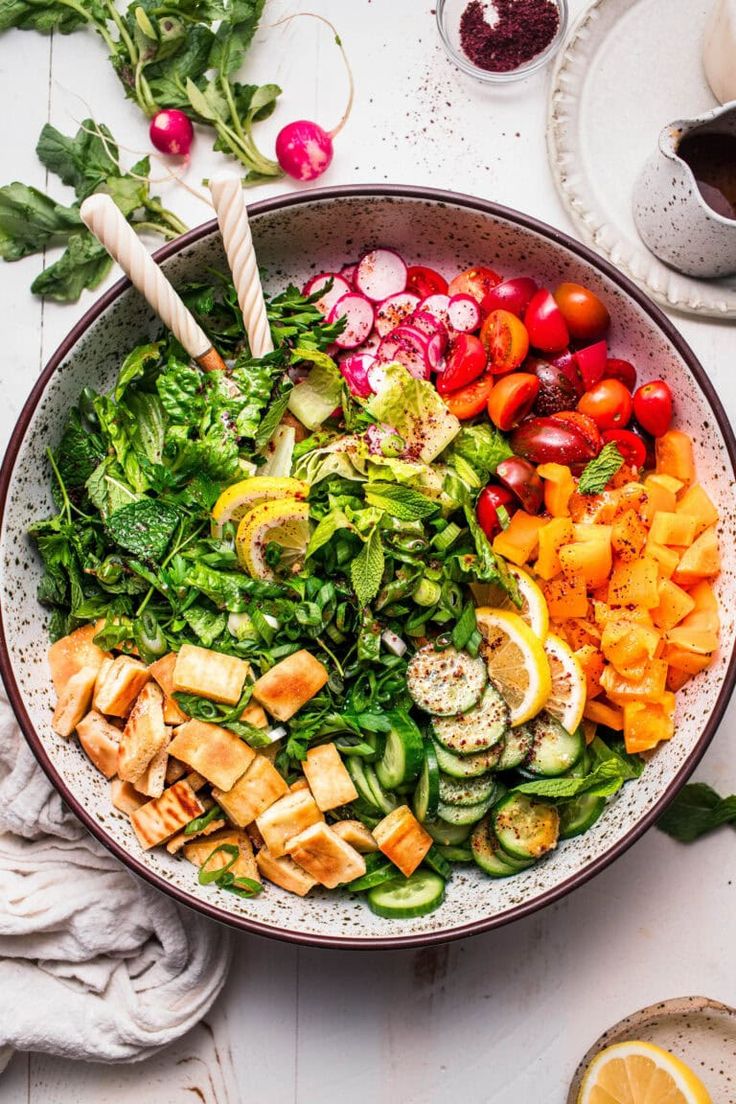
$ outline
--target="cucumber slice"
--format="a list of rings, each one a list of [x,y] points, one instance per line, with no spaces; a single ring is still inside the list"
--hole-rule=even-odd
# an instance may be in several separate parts
[[[503,749],[496,770],[501,771],[511,770],[521,765],[524,761],[532,748],[533,740],[531,732],[527,726],[521,725],[507,731],[505,736]]]
[[[503,750],[503,745],[501,741],[486,751],[481,752],[471,755],[459,756],[443,747],[439,742],[435,741],[433,746],[439,768],[447,775],[456,778],[468,778],[477,777],[487,773],[497,765]]]
[[[406,676],[409,694],[420,709],[437,716],[450,716],[468,711],[477,703],[487,682],[487,668],[482,658],[471,656],[452,647],[437,652],[433,644],[428,644],[415,653],[408,665]]]
[[[449,751],[457,755],[470,755],[489,750],[500,742],[506,734],[509,726],[509,709],[499,692],[490,683],[485,689],[477,707],[468,712],[449,717],[436,717],[433,721],[433,730],[436,740]]]
[[[372,808],[377,809],[381,808],[375,797],[373,790],[365,774],[365,764],[363,760],[357,757],[351,756],[344,759],[343,761],[350,776],[361,798]]]
[[[452,869],[451,865],[438,849],[437,845],[433,845],[425,856],[423,862],[427,865],[444,879],[447,880],[452,876]]]
[[[495,781],[488,775],[482,777],[459,779],[448,776],[441,773],[439,785],[440,802],[448,805],[463,806],[476,805],[487,801],[493,797],[495,792]]]
[[[473,861],[473,854],[471,848],[466,848],[447,846],[438,846],[439,853],[450,863],[468,863]]]
[[[502,851],[497,839],[491,829],[488,818],[484,818],[474,829],[471,836],[471,847],[472,857],[481,870],[492,877],[509,877],[532,865],[532,860],[514,859]]]
[[[397,869],[391,861],[386,861],[374,869],[369,871],[364,875],[347,884],[344,888],[351,892],[357,893],[367,891],[397,876]]]
[[[556,847],[559,836],[559,814],[554,806],[537,801],[523,794],[511,791],[498,802],[493,811],[493,829],[503,851],[514,859],[536,859]]]
[[[375,767],[377,777],[381,785],[386,789],[393,790],[404,783],[415,779],[422,766],[424,755],[424,743],[422,735],[414,722],[405,714],[396,712],[387,715],[392,726],[386,737],[383,756]]]
[[[422,823],[425,829],[436,842],[444,846],[457,846],[463,843],[468,839],[471,830],[470,826],[454,824],[439,819],[435,819]]]
[[[403,919],[421,916],[436,910],[443,902],[445,894],[445,882],[439,875],[430,870],[420,869],[407,878],[399,877],[390,880],[369,891],[367,897],[369,907],[375,914],[388,919]]]
[[[413,805],[415,814],[421,823],[436,816],[439,802],[439,782],[440,774],[434,746],[428,739],[424,746],[424,761],[418,784],[414,794]]]
[[[569,839],[584,833],[597,821],[602,814],[606,806],[606,801],[605,797],[588,794],[583,794],[578,797],[561,805],[559,809],[560,819],[560,839]]]
[[[455,825],[472,825],[483,818],[493,803],[493,794],[490,799],[476,804],[463,806],[446,804],[440,801],[439,806],[439,818]]]
[[[580,728],[571,734],[552,716],[544,711],[528,723],[533,740],[531,749],[524,762],[525,769],[536,775],[546,777],[556,777],[566,773],[576,764],[583,754],[585,744]]]
[[[363,764],[364,776],[372,794],[374,803],[384,814],[388,814],[396,808],[398,803],[394,795],[385,791],[381,785],[373,765],[367,763]]]

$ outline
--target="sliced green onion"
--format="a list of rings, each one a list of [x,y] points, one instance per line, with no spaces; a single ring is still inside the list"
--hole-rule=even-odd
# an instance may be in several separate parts
[[[496,508],[496,513],[498,521],[502,529],[504,530],[508,529],[510,522],[510,517],[506,508],[502,505],[498,505]]]
[[[472,603],[468,602],[465,606],[462,613],[455,626],[452,633],[452,641],[455,648],[459,650],[466,648],[474,633],[477,633],[477,624],[476,620],[475,609]]]
[[[271,624],[271,620],[275,620],[264,614],[259,608],[255,607],[251,614],[251,618],[256,631],[268,646],[273,642],[278,624],[275,626]]]
[[[443,530],[437,533],[432,539],[431,543],[436,550],[440,553],[446,552],[460,535],[462,531],[458,525],[451,521]]]
[[[465,649],[471,656],[475,657],[478,655],[483,638],[479,630],[476,629],[471,636],[465,645]]]
[[[407,649],[407,645],[403,639],[390,629],[385,629],[381,638],[387,649],[393,654],[399,656],[403,656]]]
[[[412,598],[416,604],[424,607],[435,606],[441,597],[442,589],[438,582],[424,578],[422,578],[412,594]]]
[[[222,811],[219,805],[215,804],[208,812],[201,816],[190,821],[184,828],[184,834],[188,836],[198,833],[204,829],[221,815]]]
[[[220,880],[232,867],[238,859],[240,852],[239,847],[235,845],[223,843],[215,847],[211,853],[207,857],[200,868],[198,880],[201,885],[207,885]],[[214,870],[207,870],[207,867],[211,860],[219,853],[227,854],[231,857],[225,865]]]

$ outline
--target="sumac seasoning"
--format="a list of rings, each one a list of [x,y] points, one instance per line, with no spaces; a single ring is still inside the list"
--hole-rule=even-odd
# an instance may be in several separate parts
[[[486,6],[479,0],[471,0],[462,14],[460,24],[460,39],[463,52],[478,67],[488,71],[503,72],[511,71],[531,60],[545,49],[556,35],[560,20],[558,7],[552,0],[492,0],[497,18],[492,24],[486,19]]]

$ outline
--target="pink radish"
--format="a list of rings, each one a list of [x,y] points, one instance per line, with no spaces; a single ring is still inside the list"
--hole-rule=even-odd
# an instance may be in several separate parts
[[[367,376],[369,384],[374,393],[380,393],[385,387],[388,381],[386,369],[386,363],[377,360],[367,369]]]
[[[345,266],[340,271],[340,276],[350,284],[351,288],[354,288],[354,280],[357,267],[357,263],[353,263]]]
[[[341,348],[348,348],[353,349],[362,344],[372,330],[374,321],[374,311],[370,302],[363,296],[355,292],[349,292],[340,298],[332,308],[328,316],[328,322],[333,323],[342,318],[346,318],[346,325],[341,334],[335,338],[335,343]]]
[[[448,308],[448,319],[451,326],[456,332],[469,333],[475,331],[480,325],[480,309],[478,303],[471,296],[464,294],[459,294],[451,297]]]
[[[355,396],[363,398],[369,397],[373,393],[368,374],[369,370],[376,362],[376,357],[367,353],[353,353],[341,361],[339,365],[340,370],[348,385],[350,392]]]
[[[427,336],[408,326],[399,326],[383,339],[378,350],[378,361],[385,364],[395,362],[402,364],[415,378],[424,379],[429,378],[431,369],[427,346],[428,340]]]
[[[446,342],[448,336],[448,330],[446,325],[438,318],[432,314],[426,311],[418,309],[413,313],[408,321],[413,327],[430,336],[437,334],[443,336]]]
[[[193,124],[185,113],[177,109],[164,109],[157,112],[151,120],[149,131],[150,140],[156,149],[165,154],[173,156],[187,156],[190,151],[194,136]]]
[[[311,278],[303,288],[303,295],[308,296],[315,294],[332,279],[332,286],[316,301],[315,305],[322,315],[327,316],[336,302],[352,290],[347,281],[337,274],[328,272],[319,274]]]
[[[447,337],[439,334],[434,334],[429,339],[426,346],[426,355],[429,366],[432,371],[437,372],[444,370],[445,365],[444,358],[444,354],[447,344]]]
[[[400,324],[412,314],[419,302],[418,296],[406,291],[392,295],[380,303],[376,311],[375,327],[381,337],[386,336],[392,329]]]
[[[407,278],[407,266],[400,256],[393,250],[385,249],[376,249],[364,255],[358,263],[355,278],[355,287],[369,299],[375,302],[380,302],[405,290]]]
[[[448,314],[450,302],[449,296],[437,293],[429,296],[420,302],[418,307],[418,311],[429,314],[439,321],[449,330],[450,326]]]

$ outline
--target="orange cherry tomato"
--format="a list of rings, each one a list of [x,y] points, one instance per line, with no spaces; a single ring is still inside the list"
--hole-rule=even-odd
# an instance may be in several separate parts
[[[465,420],[476,416],[481,413],[487,404],[489,395],[494,385],[493,375],[488,374],[476,380],[472,383],[443,397],[446,405],[452,414],[461,420]]]
[[[480,333],[480,340],[488,352],[491,371],[499,375],[511,371],[520,366],[526,357],[529,350],[529,337],[524,323],[513,313],[500,309],[491,312],[484,320]]]
[[[480,304],[488,292],[501,282],[501,276],[489,268],[481,266],[474,266],[455,276],[451,281],[447,289],[447,293],[450,297],[454,295],[463,294],[469,295]]]
[[[589,416],[578,411],[561,411],[554,414],[553,417],[559,420],[565,421],[577,427],[593,449],[596,455],[600,452],[603,443],[599,429],[595,421]]]
[[[633,408],[632,396],[623,383],[615,379],[603,379],[582,396],[578,403],[577,410],[591,418],[601,430],[625,427],[631,419]]]
[[[571,337],[580,341],[594,341],[600,339],[606,332],[610,324],[610,315],[605,305],[597,295],[584,286],[569,282],[564,282],[558,286],[554,293],[554,298],[565,320]]]
[[[531,373],[515,372],[501,378],[495,383],[488,399],[488,415],[493,422],[501,431],[508,431],[520,422],[531,411],[539,391],[540,383],[538,378]]]

